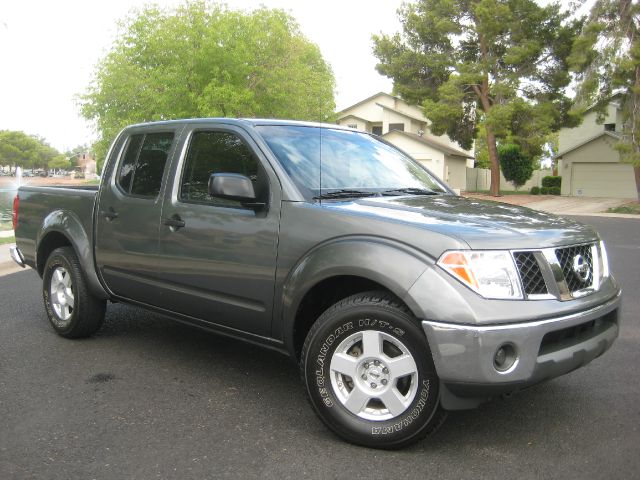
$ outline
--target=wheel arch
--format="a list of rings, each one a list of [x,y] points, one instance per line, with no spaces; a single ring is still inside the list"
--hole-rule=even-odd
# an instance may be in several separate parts
[[[419,314],[419,309],[407,296],[407,292],[424,271],[433,265],[433,260],[412,248],[396,242],[382,239],[357,237],[358,238],[345,238],[320,245],[307,254],[292,270],[283,287],[282,320],[282,335],[287,349],[294,358],[298,359],[307,333],[319,315],[331,305],[353,294],[375,290],[392,294],[415,315]]]
[[[45,217],[36,242],[36,267],[38,274],[42,277],[47,260],[52,252],[57,248],[68,246],[72,248],[79,260],[89,288],[94,295],[101,299],[107,299],[108,295],[100,283],[96,274],[93,255],[92,240],[76,215],[72,212],[61,210],[55,210]]]

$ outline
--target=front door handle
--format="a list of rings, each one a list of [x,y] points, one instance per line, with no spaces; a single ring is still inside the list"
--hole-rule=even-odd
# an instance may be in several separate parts
[[[176,214],[172,216],[172,217],[164,219],[163,224],[170,227],[172,231],[175,231],[181,228],[185,227],[185,223],[181,218],[179,215]]]
[[[114,220],[114,219],[118,218],[118,213],[112,208],[114,207],[109,207],[109,209],[105,211],[101,211],[100,214],[104,216],[107,220],[108,221]]]

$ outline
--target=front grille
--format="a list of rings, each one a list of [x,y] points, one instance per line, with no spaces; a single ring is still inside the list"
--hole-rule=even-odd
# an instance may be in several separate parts
[[[555,251],[557,259],[561,266],[569,291],[574,292],[593,286],[593,263],[591,245],[580,245],[557,249]],[[578,258],[581,258],[587,269],[582,276],[576,271],[575,263]]]
[[[535,299],[550,298],[554,297],[562,300],[566,300],[588,294],[590,289],[598,289],[599,280],[593,277],[599,275],[595,263],[599,262],[599,250],[592,244],[585,244],[559,248],[555,248],[533,251],[516,251],[512,252],[525,297]],[[554,282],[547,285],[547,281]]]
[[[514,257],[518,271],[520,275],[524,291],[528,295],[547,294],[548,290],[539,265],[534,252],[527,251],[525,252],[515,252]]]

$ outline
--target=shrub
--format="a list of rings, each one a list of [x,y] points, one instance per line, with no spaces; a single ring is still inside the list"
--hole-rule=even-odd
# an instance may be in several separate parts
[[[560,188],[561,187],[561,183],[562,177],[560,176],[545,176],[542,180],[542,186],[544,187],[553,188],[551,187],[556,187]]]
[[[547,187],[541,187],[540,190],[540,194],[544,195],[548,195],[549,193],[549,188]]]
[[[530,158],[526,157],[522,152],[519,146],[514,144],[499,145],[498,150],[501,168],[506,180],[512,183],[517,189],[524,184],[531,178],[533,171],[533,164]]]
[[[530,193],[533,195],[539,195],[540,193],[540,188],[541,187],[536,186],[532,187]]]
[[[555,187],[549,187],[549,194],[554,195],[560,195],[561,193],[561,188],[557,186],[553,186]]]

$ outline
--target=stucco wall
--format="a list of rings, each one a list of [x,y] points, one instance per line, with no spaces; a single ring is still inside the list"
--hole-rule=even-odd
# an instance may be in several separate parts
[[[337,124],[344,126],[358,123],[358,129],[371,133],[373,124],[382,124],[382,133],[386,134],[389,130],[389,123],[403,123],[405,132],[417,134],[420,130],[424,132],[424,136],[445,145],[462,151],[461,147],[446,135],[436,136],[431,133],[428,126],[429,123],[420,107],[406,104],[403,100],[382,93],[371,98],[366,102],[346,109],[341,112]],[[384,105],[390,108],[406,114],[405,115],[379,106]],[[369,123],[365,123],[361,120],[354,120],[353,116],[366,120]],[[473,148],[466,151],[469,155],[473,155]]]
[[[441,179],[445,181],[445,156],[443,152],[401,135],[391,133],[384,138],[393,144],[421,163]]]
[[[490,189],[491,179],[491,172],[489,169],[469,168],[466,172],[466,191],[484,191]],[[518,189],[520,191],[525,191],[529,190],[534,186],[542,187],[542,178],[552,175],[552,170],[535,170],[532,175],[532,176],[523,186]],[[512,183],[507,181],[501,171],[500,190],[503,191],[515,191],[515,188]]]
[[[614,148],[617,140],[609,136],[603,136],[576,149],[563,156],[559,174],[563,175],[562,190],[562,195],[574,195],[578,194],[591,195],[588,188],[582,189],[583,185],[574,185],[573,176],[576,168],[574,164],[610,164],[611,168],[607,171],[606,169],[599,172],[594,171],[593,178],[589,183],[598,183],[596,196],[601,196],[619,198],[635,198],[637,194],[632,166],[625,164],[619,164],[620,160],[619,154]]]
[[[356,129],[360,131],[369,131],[370,133],[370,128],[367,122],[359,118],[351,116],[347,116],[339,120],[337,123],[342,126],[356,125]]]
[[[612,102],[608,107],[604,122],[599,124],[597,121],[597,112],[591,111],[586,113],[581,124],[577,127],[573,128],[564,128],[560,130],[559,137],[559,152],[563,152],[568,149],[577,145],[595,136],[604,131],[604,123],[616,123],[616,132],[621,132],[621,116],[618,112],[617,106]]]
[[[466,189],[466,176],[467,170],[465,158],[453,156],[445,156],[445,181],[450,187],[459,191]]]

